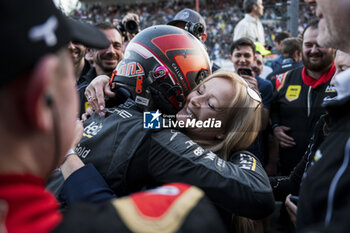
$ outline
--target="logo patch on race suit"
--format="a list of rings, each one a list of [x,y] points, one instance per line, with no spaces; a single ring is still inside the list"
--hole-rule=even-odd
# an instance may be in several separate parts
[[[84,110],[85,108],[85,113],[87,109],[91,107],[92,107],[90,103],[87,101],[86,101],[84,105],[85,106]]]
[[[317,150],[314,156],[314,162],[316,162],[322,158],[323,156],[320,150]]]
[[[286,92],[285,96],[286,100],[290,102],[294,101],[298,99],[301,91],[301,85],[289,85]]]
[[[255,171],[256,167],[256,159],[254,157],[247,154],[241,153],[240,155],[240,159],[239,166],[240,168],[250,170]]]
[[[92,137],[97,135],[97,133],[101,130],[103,126],[102,122],[96,122],[94,121],[88,125],[84,128],[83,136],[85,137],[92,138]]]
[[[160,129],[161,127],[161,114],[158,109],[157,111],[144,112],[143,117],[143,128],[146,129]]]
[[[204,196],[204,192],[194,186],[190,186],[186,184],[176,183],[165,185],[156,189],[134,194],[128,197],[116,198],[112,203],[127,227],[133,232],[158,232],[167,233],[178,232],[178,230],[183,223],[190,212]]]
[[[277,75],[275,80],[276,88],[277,89],[279,89],[282,84],[283,81],[285,76],[286,76],[287,73],[282,73],[284,74]]]
[[[328,85],[325,90],[325,93],[336,93],[336,90],[334,86],[332,86]]]

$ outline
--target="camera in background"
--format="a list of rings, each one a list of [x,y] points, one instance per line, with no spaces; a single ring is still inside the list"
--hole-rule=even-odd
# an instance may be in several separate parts
[[[198,38],[203,35],[204,31],[204,25],[200,23],[197,23],[187,22],[185,28],[185,30],[189,32],[193,35]]]
[[[129,20],[124,23],[124,24],[121,22],[118,23],[117,28],[122,34],[124,41],[128,41],[128,34],[126,33],[133,34],[137,34],[139,31],[139,24],[134,20]]]

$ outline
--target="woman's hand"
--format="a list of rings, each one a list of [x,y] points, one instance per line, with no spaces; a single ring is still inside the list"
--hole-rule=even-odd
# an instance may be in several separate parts
[[[115,93],[111,91],[111,89],[109,85],[109,77],[105,75],[101,75],[99,76],[98,76],[94,79],[92,81],[86,89],[85,91],[85,95],[90,104],[95,111],[99,113],[100,116],[104,116],[105,104],[105,97],[107,97],[111,98],[115,97]]]

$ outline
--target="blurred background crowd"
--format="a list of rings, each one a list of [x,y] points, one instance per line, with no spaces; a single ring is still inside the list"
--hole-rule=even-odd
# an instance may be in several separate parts
[[[113,19],[122,19],[128,12],[137,13],[140,17],[140,23],[141,29],[154,25],[161,24],[165,24],[173,18],[178,11],[185,8],[195,9],[195,1],[171,0],[173,1],[159,1],[155,3],[135,3],[126,5],[93,3],[83,3],[76,9],[69,13],[73,17],[93,24],[101,22],[113,22]],[[207,24],[208,37],[206,43],[211,60],[213,60],[220,64],[228,58],[231,44],[233,39],[233,33],[235,26],[244,16],[243,7],[243,1],[207,0],[205,4],[200,3],[199,8],[199,12],[204,18]],[[287,7],[290,1],[272,0],[266,0],[264,3],[264,13],[260,20],[264,27],[266,44],[272,46],[272,53],[276,53],[273,42],[276,34],[282,31],[286,31],[288,18],[287,13]],[[312,16],[313,7],[301,1],[299,7],[299,26],[298,30],[300,34]]]

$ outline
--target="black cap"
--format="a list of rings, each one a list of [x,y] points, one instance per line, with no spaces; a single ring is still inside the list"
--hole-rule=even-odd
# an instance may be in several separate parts
[[[202,16],[197,12],[191,9],[187,8],[184,9],[177,13],[173,19],[166,24],[170,25],[174,25],[178,22],[185,22],[197,23],[201,23],[204,27],[204,32],[206,29],[206,24]]]
[[[0,22],[2,33],[0,37],[1,52],[0,67],[1,72],[0,81],[0,87],[32,68],[40,58],[46,54],[53,53],[67,45],[69,41],[76,41],[88,47],[99,48],[108,48],[109,42],[103,33],[92,26],[70,19],[62,14],[55,6],[51,0],[2,0],[0,4]]]

